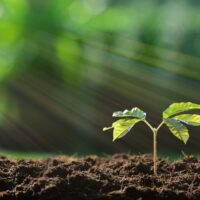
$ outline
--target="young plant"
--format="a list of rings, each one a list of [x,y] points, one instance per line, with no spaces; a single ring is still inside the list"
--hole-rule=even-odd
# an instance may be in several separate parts
[[[168,127],[172,134],[184,143],[186,144],[189,138],[189,133],[187,128],[184,124],[188,125],[199,126],[200,126],[200,115],[194,114],[179,114],[181,113],[192,110],[196,109],[200,109],[200,105],[189,102],[182,102],[178,103],[174,103],[172,104],[163,112],[162,117],[162,122],[157,126],[159,127],[155,128],[146,120],[146,113],[138,108],[136,107],[135,106],[132,110],[118,111],[113,113],[113,117],[120,118],[111,125],[113,126],[103,128],[103,131],[106,131],[110,129],[114,129],[113,134],[113,142],[117,139],[121,138],[127,134],[133,127],[136,123],[140,122],[144,122],[151,130],[153,133],[153,140],[154,168],[154,175],[157,176],[157,135],[159,130],[164,124]]]

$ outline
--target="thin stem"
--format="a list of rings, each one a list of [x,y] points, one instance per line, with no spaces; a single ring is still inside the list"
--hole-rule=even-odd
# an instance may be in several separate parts
[[[154,129],[153,134],[153,143],[154,147],[153,149],[154,153],[153,151],[154,163],[154,176],[157,176],[157,129]]]
[[[156,129],[157,133],[160,128],[161,128],[164,123],[164,121],[162,121]]]
[[[148,121],[144,120],[144,124],[145,122],[147,126],[154,132],[154,128],[152,127]]]
[[[157,128],[152,127],[148,121],[144,120],[144,121],[151,130],[152,130],[153,134],[153,154],[154,170],[154,176],[157,176],[157,135],[158,131],[162,126],[164,123],[164,121],[161,122]]]

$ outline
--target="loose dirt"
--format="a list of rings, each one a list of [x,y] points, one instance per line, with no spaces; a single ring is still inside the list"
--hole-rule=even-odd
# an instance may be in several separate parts
[[[104,157],[90,156],[78,159],[71,157],[61,157],[48,159],[39,161],[23,160],[9,160],[5,157],[0,157],[0,200],[161,200],[200,200],[200,161],[192,156],[184,158],[173,163],[170,163],[162,159],[158,159],[158,176],[154,178],[153,171],[152,155],[143,155],[133,156],[125,154],[118,154],[111,157]]]

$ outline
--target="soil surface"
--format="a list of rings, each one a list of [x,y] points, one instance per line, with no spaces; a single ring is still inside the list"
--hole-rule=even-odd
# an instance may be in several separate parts
[[[161,159],[158,160],[158,177],[153,177],[153,164],[151,155],[143,155],[133,156],[125,154],[118,154],[111,157],[104,157],[90,156],[78,159],[71,157],[58,157],[39,161],[23,160],[9,160],[5,157],[0,157],[0,200],[153,200],[200,200],[200,161],[192,156],[186,157],[181,160],[171,163]]]

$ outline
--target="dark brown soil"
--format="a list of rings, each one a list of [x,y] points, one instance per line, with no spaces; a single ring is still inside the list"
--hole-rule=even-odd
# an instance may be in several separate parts
[[[200,162],[194,156],[186,157],[181,160],[171,163],[161,159],[158,160],[158,177],[153,177],[153,164],[151,155],[133,156],[125,154],[120,154],[110,157],[103,157],[91,156],[79,159],[71,157],[62,157],[38,161],[33,161],[21,160],[17,161],[9,160],[4,157],[0,157],[0,200],[130,200],[155,200],[159,199],[172,200],[200,200]]]

